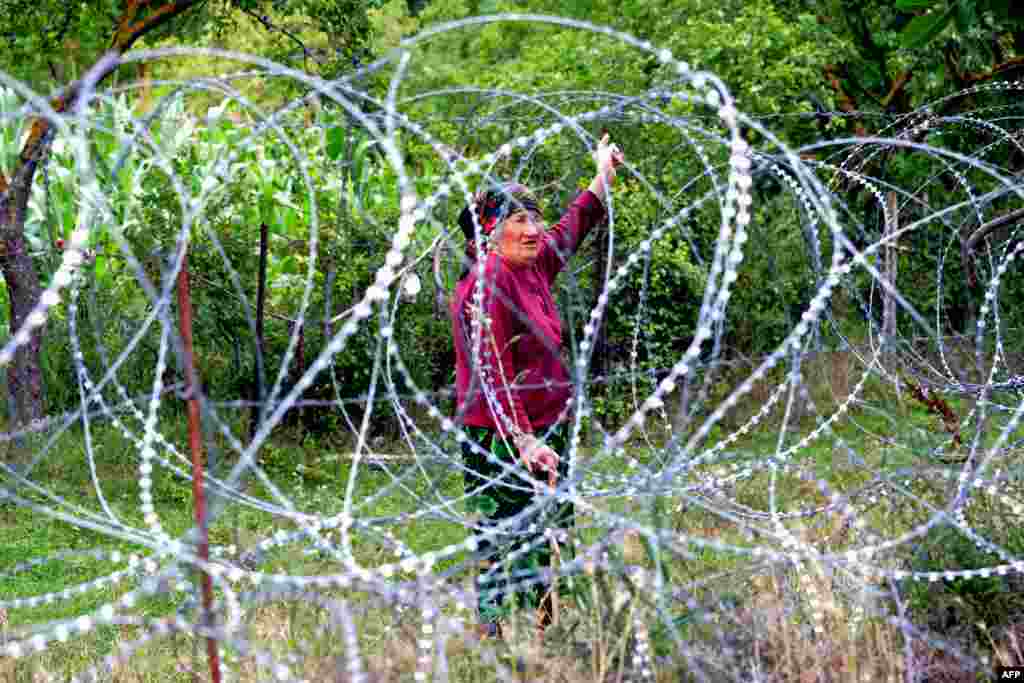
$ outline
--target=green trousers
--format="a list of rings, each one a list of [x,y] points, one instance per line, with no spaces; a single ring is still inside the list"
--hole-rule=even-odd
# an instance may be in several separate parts
[[[552,549],[545,531],[567,530],[573,525],[574,509],[570,502],[555,503],[551,501],[528,515],[522,513],[536,502],[536,494],[526,476],[526,469],[511,443],[506,444],[492,429],[468,426],[464,430],[489,456],[473,451],[469,444],[463,443],[462,452],[467,471],[464,480],[470,511],[479,513],[482,530],[495,530],[504,522],[520,516],[514,523],[502,527],[492,541],[481,539],[478,545],[477,606],[481,623],[492,623],[509,615],[517,602],[521,608],[538,609],[551,584],[542,574],[551,567]],[[559,455],[559,482],[568,478],[567,424],[537,429],[536,434]],[[565,543],[568,533],[555,534],[563,562],[571,559],[571,546]],[[505,472],[499,462],[511,465],[515,472]],[[546,473],[533,475],[546,483]]]

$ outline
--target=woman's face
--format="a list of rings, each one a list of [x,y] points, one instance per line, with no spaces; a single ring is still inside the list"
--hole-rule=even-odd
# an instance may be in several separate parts
[[[537,257],[541,244],[541,240],[545,227],[540,215],[531,211],[519,210],[509,216],[502,225],[498,243],[498,250],[502,257],[514,266],[531,265]]]

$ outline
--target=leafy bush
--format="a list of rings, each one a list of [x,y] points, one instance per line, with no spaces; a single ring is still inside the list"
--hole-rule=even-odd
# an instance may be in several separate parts
[[[1024,613],[1024,600],[1021,596],[1020,579],[1015,575],[1004,576],[994,573],[990,576],[979,576],[934,582],[913,582],[908,584],[908,605],[917,618],[916,623],[925,623],[937,632],[970,631],[979,642],[987,643],[986,631],[999,629],[1010,625]],[[978,547],[974,541],[959,531],[947,525],[938,525],[930,530],[910,565],[912,571],[936,572],[979,569],[1002,563],[997,555]],[[1024,549],[1024,532],[1016,528],[1008,534],[1004,548],[1017,557]]]

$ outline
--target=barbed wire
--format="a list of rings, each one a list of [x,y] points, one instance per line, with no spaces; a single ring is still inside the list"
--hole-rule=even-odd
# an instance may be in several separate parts
[[[0,72],[0,84],[17,104],[0,110],[0,127],[43,116],[56,131],[36,212],[50,220],[58,200],[75,207],[74,228],[55,255],[61,260],[31,313],[0,350],[0,365],[10,365],[36,329],[66,330],[79,406],[0,434],[4,444],[35,436],[27,462],[0,462],[0,503],[41,524],[62,524],[135,550],[65,548],[0,564],[0,615],[0,659],[32,659],[109,626],[132,626],[132,638],[69,677],[96,681],[141,651],[182,634],[211,643],[232,679],[250,661],[276,680],[325,680],[312,640],[331,639],[333,675],[369,682],[389,649],[372,638],[413,622],[415,680],[453,678],[449,645],[464,641],[497,680],[519,680],[515,668],[473,637],[474,574],[484,545],[500,537],[509,561],[552,539],[535,534],[561,504],[575,505],[576,524],[562,533],[567,555],[541,573],[512,578],[517,589],[552,579],[612,587],[596,609],[630,634],[619,661],[634,681],[684,669],[700,680],[748,680],[759,628],[757,595],[726,599],[726,587],[771,576],[791,585],[785,616],[806,638],[823,637],[827,615],[862,634],[870,619],[949,657],[978,672],[989,666],[903,609],[912,583],[1016,576],[1024,564],[983,511],[1024,515],[1017,459],[1024,382],[1001,304],[1022,247],[1014,223],[999,242],[986,235],[961,255],[960,246],[1024,196],[1019,173],[998,158],[1020,148],[1016,103],[978,101],[970,111],[940,117],[940,102],[894,118],[875,137],[829,139],[790,149],[770,128],[784,118],[877,116],[869,112],[745,114],[719,79],[644,41],[609,28],[560,18],[506,14],[447,23],[405,40],[396,52],[338,81],[326,81],[252,55],[209,49],[170,48],[129,53],[123,64],[202,57],[233,65],[237,73],[156,84],[172,91],[150,114],[116,108],[140,84],[82,88],[78,107],[59,115],[32,88]],[[567,346],[572,410],[567,423],[567,476],[537,489],[529,506],[495,530],[470,505],[485,490],[533,491],[535,481],[518,463],[505,462],[476,489],[462,486],[464,446],[485,459],[489,453],[453,415],[451,386],[422,387],[410,365],[421,351],[409,317],[433,256],[454,273],[463,265],[450,206],[468,206],[482,186],[506,173],[529,182],[550,146],[580,155],[552,185],[564,207],[598,144],[594,128],[632,126],[619,186],[607,195],[607,259],[566,269],[564,301],[588,302]],[[187,380],[191,352],[172,313],[189,250],[225,273],[199,276],[241,312],[255,340],[259,305],[242,281],[241,266],[211,218],[213,207],[233,206],[232,182],[288,163],[289,191],[273,201],[294,203],[303,229],[287,243],[307,251],[274,318],[289,323],[287,346],[278,360],[259,342],[262,395],[218,398]],[[419,48],[455,30],[474,30],[501,20],[556,25],[620,43],[657,62],[674,79],[640,93],[569,91],[531,94],[493,88],[418,89]],[[781,258],[761,231],[774,210],[788,219],[802,249],[805,295],[771,351],[738,360],[729,335],[742,311],[744,268],[761,257]],[[337,408],[355,441],[330,483],[335,495],[310,498],[273,477],[274,432],[294,410]],[[644,324],[657,312],[650,275],[673,238],[686,246],[702,273],[693,324],[668,363]],[[188,118],[176,101],[213,92],[252,119],[234,121],[235,137],[212,144],[193,178],[183,173],[175,128]],[[338,238],[356,200],[362,246],[373,273],[346,311],[331,310],[331,278],[320,278],[322,240]],[[360,131],[394,206],[349,198],[354,158],[322,153],[330,130]],[[107,283],[146,301],[116,340],[79,329],[85,318],[119,317],[114,298],[97,301],[97,259],[117,260],[121,278]],[[931,273],[906,288],[935,287],[934,310],[918,310],[897,276],[899,241],[919,238],[946,244]],[[315,632],[289,648],[248,628],[262,609],[295,603],[325,616]],[[139,487],[131,505],[113,500],[94,435],[101,424],[119,432]],[[211,462],[198,476],[179,434],[165,425],[170,396],[198,401]],[[985,566],[926,566],[911,560],[939,528],[951,528],[987,559]],[[155,501],[167,474],[183,502],[194,484],[211,497],[206,528],[181,529]],[[65,458],[69,439],[79,445],[90,473],[86,494],[45,479],[45,465]],[[335,372],[362,332],[369,333],[368,389],[346,393]],[[979,271],[982,293],[968,327],[951,323],[946,301],[961,294],[961,261]],[[616,367],[594,372],[596,339],[611,316],[631,321]],[[309,92],[270,112],[245,92],[245,82],[280,79]],[[84,559],[99,568],[91,579],[70,571],[62,589],[35,592],[22,578],[45,566],[67,568]],[[398,423],[403,461],[388,460],[369,431],[386,409]],[[260,516],[245,542],[203,539],[240,509]],[[474,97],[472,114],[426,114],[422,102]],[[155,355],[141,394],[121,376],[145,350]],[[1019,96],[1024,82],[980,85],[952,97]],[[439,172],[425,180],[409,165],[411,145],[434,152]],[[293,120],[314,98],[342,116],[313,126]],[[168,231],[154,253],[140,214],[159,208]],[[494,379],[478,384],[499,426],[510,420]],[[160,183],[170,196],[165,207],[144,207],[132,187]],[[441,523],[460,532],[427,548],[410,530]],[[315,357],[305,364],[303,325],[323,332]],[[898,153],[921,168],[898,178],[883,168]],[[470,340],[475,364],[483,363],[486,325],[477,325]],[[472,266],[478,303],[489,288],[482,258]],[[658,211],[638,232],[629,213],[645,203]],[[761,200],[754,183],[774,181],[781,199]],[[811,375],[841,373],[826,397]],[[371,73],[389,83],[383,98],[364,83]],[[155,619],[146,607],[155,597],[172,606]],[[910,398],[920,403],[930,427],[907,411]],[[920,664],[909,654],[902,662],[909,681]],[[964,397],[959,416],[941,396]],[[43,605],[60,607],[60,618],[38,616]],[[480,143],[480,156],[464,156],[468,142]],[[904,510],[901,529],[884,522]],[[192,575],[209,577],[208,597]]]

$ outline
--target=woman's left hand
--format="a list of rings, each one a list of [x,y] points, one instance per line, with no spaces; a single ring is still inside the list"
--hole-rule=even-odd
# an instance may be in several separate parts
[[[609,184],[614,181],[616,174],[616,169],[624,163],[624,155],[616,144],[610,142],[610,135],[606,132],[600,140],[598,144],[598,148],[595,157],[598,168],[598,174],[604,178]]]
[[[555,451],[542,443],[534,435],[526,434],[516,441],[516,447],[529,471],[535,474],[546,473],[550,476],[557,475],[557,469],[559,457]]]
[[[616,178],[616,169],[624,163],[624,155],[615,144],[611,143],[609,134],[605,133],[600,140],[594,156],[599,171],[590,184],[589,189],[594,194],[604,203],[606,192]]]

